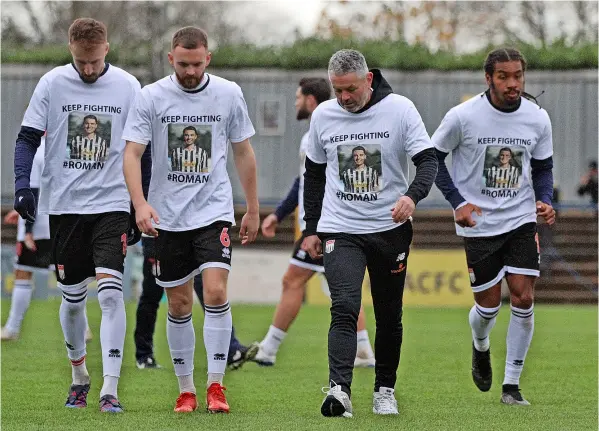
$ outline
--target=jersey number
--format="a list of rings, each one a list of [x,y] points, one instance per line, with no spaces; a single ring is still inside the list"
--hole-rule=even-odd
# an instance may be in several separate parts
[[[224,229],[223,227],[221,234],[220,233],[220,238],[221,244],[225,247],[229,247],[230,245],[230,238],[228,233],[228,229],[226,226]]]

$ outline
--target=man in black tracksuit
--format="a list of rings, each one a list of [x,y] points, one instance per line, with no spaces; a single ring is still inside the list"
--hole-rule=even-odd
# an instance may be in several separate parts
[[[312,115],[306,161],[304,201],[305,206],[306,236],[302,247],[314,258],[323,255],[332,301],[328,348],[330,388],[321,408],[323,416],[352,416],[351,385],[356,344],[356,328],[361,299],[361,288],[366,267],[369,273],[376,323],[375,354],[376,359],[373,410],[376,414],[398,414],[394,390],[402,340],[402,301],[412,234],[411,217],[417,203],[426,197],[435,179],[438,165],[435,153],[421,118],[413,103],[405,97],[396,95],[377,69],[369,71],[362,53],[352,50],[340,50],[330,58],[328,73],[336,98],[320,104]],[[351,166],[367,161],[368,168],[352,175],[353,191],[346,191],[343,179]],[[416,166],[416,174],[412,183],[408,185],[408,156]],[[378,186],[375,191],[366,186],[376,178]]]

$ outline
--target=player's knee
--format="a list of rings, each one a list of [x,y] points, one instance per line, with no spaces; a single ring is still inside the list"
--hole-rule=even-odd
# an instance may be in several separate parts
[[[332,308],[331,306],[332,316],[333,316],[339,319],[348,319],[357,322],[358,317],[360,308],[360,303],[358,300],[357,302],[348,297],[341,297],[343,298],[338,298],[332,301]]]
[[[70,286],[63,286],[59,284],[60,289],[63,297],[61,305],[61,309],[66,310],[67,314],[71,317],[78,315],[85,310],[86,301],[87,297],[87,286],[76,287],[74,288]]]
[[[104,289],[98,292],[98,298],[101,310],[104,312],[108,311],[113,310],[120,304],[124,302],[123,294],[122,290],[118,289]]]
[[[283,278],[282,283],[283,291],[294,291],[298,289],[302,289],[303,285],[298,281],[298,279],[292,276],[288,273],[286,273]]]
[[[168,303],[169,313],[174,317],[182,317],[187,315],[191,312],[193,303],[193,299],[192,295],[170,295],[168,298]]]
[[[223,304],[227,301],[226,286],[225,282],[211,282],[207,283],[204,283],[203,290],[204,302],[210,305],[219,305]]]
[[[520,292],[513,292],[511,295],[511,302],[512,306],[522,309],[528,309],[533,306],[534,300],[534,295],[532,289],[527,289]]]

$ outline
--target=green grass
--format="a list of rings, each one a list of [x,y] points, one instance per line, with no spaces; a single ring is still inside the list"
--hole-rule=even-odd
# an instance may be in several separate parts
[[[20,341],[2,343],[2,430],[197,430],[333,430],[361,429],[442,430],[597,430],[597,307],[536,306],[535,334],[521,383],[523,393],[533,405],[528,408],[505,406],[499,403],[505,353],[505,336],[510,313],[504,305],[492,336],[492,353],[495,381],[490,393],[479,393],[470,379],[470,346],[467,310],[410,308],[404,312],[404,341],[397,386],[400,413],[399,417],[377,417],[370,411],[374,370],[359,369],[354,373],[353,395],[354,419],[322,418],[319,410],[323,395],[319,389],[327,383],[326,341],[329,317],[327,307],[305,306],[279,352],[276,366],[269,370],[249,363],[238,371],[226,373],[225,382],[231,415],[208,415],[203,408],[189,415],[175,415],[172,410],[178,389],[169,356],[165,333],[165,308],[161,306],[155,343],[157,359],[165,368],[161,370],[138,370],[134,365],[133,330],[136,305],[128,304],[128,330],[119,396],[126,410],[123,415],[100,414],[97,408],[102,373],[99,340],[99,307],[94,301],[88,304],[90,323],[95,337],[88,346],[88,368],[93,379],[88,409],[75,411],[62,407],[71,378],[58,317],[58,300],[33,303],[26,318]],[[233,310],[236,329],[243,342],[261,339],[270,324],[273,306],[235,306]],[[206,366],[202,338],[202,312],[197,306],[194,310],[197,344],[195,376],[198,389],[202,394]],[[7,314],[10,301],[2,301],[3,322]],[[373,339],[373,309],[367,309]]]

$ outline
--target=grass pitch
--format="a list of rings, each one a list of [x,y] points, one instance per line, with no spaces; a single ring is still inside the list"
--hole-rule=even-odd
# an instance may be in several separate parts
[[[503,406],[499,402],[505,357],[505,339],[510,308],[504,306],[491,336],[494,383],[490,393],[480,393],[470,379],[471,345],[467,309],[407,308],[404,313],[404,341],[396,391],[400,412],[398,417],[377,417],[372,412],[373,369],[355,370],[352,396],[354,419],[325,418],[320,415],[320,405],[324,396],[319,389],[327,384],[327,360],[326,351],[329,314],[327,307],[305,305],[280,350],[275,367],[266,369],[251,363],[225,376],[226,393],[231,407],[230,415],[208,415],[203,405],[206,361],[202,338],[203,313],[199,307],[194,308],[197,347],[195,362],[196,385],[202,407],[192,414],[177,415],[172,411],[178,391],[166,340],[164,303],[160,308],[155,343],[157,361],[165,367],[160,370],[137,370],[134,359],[133,334],[136,304],[127,303],[128,325],[119,397],[126,411],[121,415],[100,414],[97,407],[102,378],[99,332],[100,312],[97,302],[88,302],[89,318],[94,337],[88,346],[88,368],[93,382],[86,410],[74,410],[63,407],[71,377],[58,316],[59,300],[33,301],[25,321],[19,342],[2,342],[1,361],[1,430],[136,430],[335,430],[389,430],[480,430],[484,429],[565,430],[597,430],[597,351],[597,308],[585,306],[535,306],[535,333],[521,382],[524,396],[533,404],[529,407]],[[233,305],[233,316],[238,336],[245,343],[261,339],[269,327],[274,306]],[[373,309],[366,308],[371,336],[374,342]],[[2,301],[2,323],[6,319],[10,302]]]

